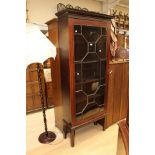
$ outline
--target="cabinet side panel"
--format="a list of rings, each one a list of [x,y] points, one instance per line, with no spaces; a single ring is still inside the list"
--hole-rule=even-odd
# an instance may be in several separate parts
[[[54,106],[55,120],[55,124],[61,131],[63,128],[63,124],[62,120],[63,118],[63,114],[62,109],[63,111],[62,103],[61,86],[61,80],[60,63],[60,54],[58,48],[58,26],[57,19],[56,21],[55,19],[50,22],[46,24],[48,24],[48,28],[49,38],[52,43],[56,46],[57,50],[56,58],[54,59],[52,59],[51,64],[52,80],[52,87],[53,101],[55,108]]]
[[[70,103],[70,78],[69,73],[70,69],[69,64],[69,40],[68,19],[65,15],[65,17],[58,18],[58,30],[59,42],[60,58],[61,76],[61,83],[62,95],[63,113],[63,119],[69,123],[71,122],[71,118]]]
[[[63,127],[63,121],[62,123],[63,115],[63,108],[62,101],[61,86],[61,79],[60,64],[60,55],[58,49],[57,50],[57,55],[55,59],[56,60],[53,60],[51,65],[52,71],[52,87],[54,107],[55,119],[55,124],[61,131]]]

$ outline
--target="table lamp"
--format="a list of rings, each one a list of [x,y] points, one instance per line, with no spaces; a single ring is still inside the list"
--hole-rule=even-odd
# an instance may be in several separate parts
[[[28,23],[26,23],[26,66],[27,66],[32,63],[38,63],[43,63],[46,59],[51,57],[55,58],[56,54],[56,48],[48,39],[40,30],[38,26],[34,24]],[[55,133],[48,131],[47,126],[47,122],[46,118],[44,98],[43,94],[41,72],[42,74],[43,69],[41,68],[40,68],[39,64],[37,66],[39,88],[41,99],[42,110],[43,114],[43,118],[45,130],[45,132],[41,133],[38,139],[39,141],[40,142],[45,144],[54,141],[56,137]]]

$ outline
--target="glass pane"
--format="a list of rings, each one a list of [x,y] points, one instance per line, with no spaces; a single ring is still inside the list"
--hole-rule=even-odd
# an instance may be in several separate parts
[[[104,92],[105,86],[101,85],[98,89],[95,95],[95,100],[98,106],[101,107],[104,105]]]
[[[96,52],[101,59],[105,59],[106,58],[106,54],[107,44],[106,46],[107,42],[106,40],[108,40],[103,36],[97,41],[96,48]]]
[[[94,102],[92,103],[87,105],[87,106],[83,112],[84,113],[85,113],[94,109],[98,107],[96,103]]]
[[[106,67],[106,58],[107,40],[106,36],[107,32],[106,28],[101,27],[87,26],[79,25],[75,25],[74,28],[74,48],[75,52],[74,52],[75,70],[74,76],[75,78],[75,97],[76,119],[77,121],[82,120],[100,112],[104,110],[104,90]]]
[[[92,103],[87,105],[87,106],[83,112],[83,118],[86,118],[91,116],[100,112],[100,108],[98,106],[95,102]]]
[[[102,29],[102,33],[103,35],[107,35],[107,30],[104,26]]]
[[[96,63],[89,63],[83,64],[83,79],[84,81],[87,80],[99,78],[100,74],[100,63],[98,62],[94,62]]]
[[[95,99],[96,102],[99,107],[102,107],[104,104],[104,95],[100,95],[102,96],[97,96]]]
[[[95,52],[95,43],[90,43],[88,44],[89,46],[89,52]]]
[[[88,95],[88,103],[90,103],[95,102],[95,98],[94,95],[90,95],[89,97]]]
[[[76,104],[76,115],[81,115],[83,111],[86,106],[87,101],[86,103],[86,101],[82,101]]]
[[[86,94],[82,91],[77,92],[75,93],[76,103],[76,114],[81,113],[82,113],[87,104],[87,98]]]
[[[80,82],[81,80],[81,64],[75,64],[75,82]]]
[[[74,38],[74,51],[75,49],[74,56],[75,54],[74,58],[75,56],[75,61],[79,61],[80,60],[84,57],[87,52],[87,43],[83,37],[82,35],[75,35]]]
[[[101,77],[105,78],[106,68],[106,61],[101,61]]]
[[[104,93],[104,86],[102,85],[101,84],[96,93],[97,96],[105,94]]]
[[[81,90],[82,88],[81,84],[75,84],[75,91]]]
[[[95,61],[99,61],[99,59],[97,55],[95,54],[97,53],[90,53],[84,58],[83,62]]]
[[[98,39],[101,34],[101,27],[87,26],[82,26],[82,33],[89,43],[90,42],[94,42]]]
[[[105,82],[105,78],[101,78],[100,83],[100,85],[103,85]]]
[[[77,33],[81,33],[81,26],[79,25],[75,25],[74,28],[74,33],[76,34]]]
[[[99,85],[99,82],[91,82],[93,83],[89,83],[83,84],[83,90],[87,95],[94,94],[96,91]]]
[[[86,101],[87,99],[87,95],[82,91],[78,91],[80,92],[75,92],[76,103],[83,102],[81,101]]]

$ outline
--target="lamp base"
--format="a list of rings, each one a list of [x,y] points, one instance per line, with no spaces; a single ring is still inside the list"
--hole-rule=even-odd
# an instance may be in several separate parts
[[[50,131],[46,131],[48,132],[48,136],[47,137],[46,132],[44,132],[41,134],[40,135],[38,139],[40,143],[46,144],[51,142],[55,140],[56,138],[56,134]]]

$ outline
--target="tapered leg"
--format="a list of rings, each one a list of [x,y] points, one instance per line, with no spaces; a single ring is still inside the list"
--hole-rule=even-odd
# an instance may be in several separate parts
[[[107,127],[107,117],[105,115],[103,126],[103,132]]]
[[[70,138],[71,142],[71,146],[74,147],[74,143],[75,135],[75,130],[71,129]]]
[[[66,140],[67,136],[67,129],[65,125],[63,128],[63,136]]]

